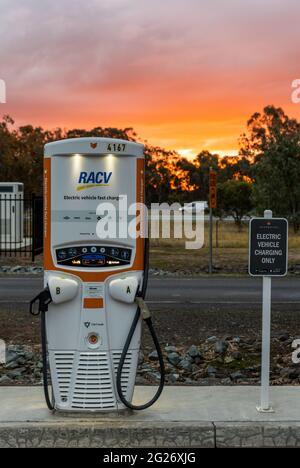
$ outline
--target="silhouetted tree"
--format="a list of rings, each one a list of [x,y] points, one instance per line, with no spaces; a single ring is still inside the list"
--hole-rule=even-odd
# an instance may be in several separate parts
[[[276,108],[272,106],[266,106],[262,113],[254,113],[248,122],[248,134],[241,137],[241,153],[251,160],[253,166],[254,186],[254,200],[256,206],[261,213],[265,209],[271,209],[278,216],[287,216],[293,224],[295,231],[299,231],[300,219],[300,125],[295,119],[290,119],[281,108]]]

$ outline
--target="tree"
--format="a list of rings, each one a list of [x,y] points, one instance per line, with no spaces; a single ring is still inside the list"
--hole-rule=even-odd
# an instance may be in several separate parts
[[[147,205],[154,202],[159,203],[171,201],[172,190],[173,192],[172,186],[174,182],[174,173],[172,176],[172,170],[174,162],[174,158],[176,158],[176,152],[172,151],[168,151],[159,147],[155,147],[147,145],[145,148],[146,166],[146,189]]]
[[[27,193],[35,192],[42,193],[42,161],[43,147],[46,140],[44,132],[41,128],[34,128],[30,125],[21,127],[17,130],[14,126],[14,121],[8,116],[4,116],[0,125],[0,181],[23,182]]]
[[[254,190],[254,200],[259,212],[270,209],[278,216],[286,216],[293,223],[295,232],[299,230],[300,223],[300,124],[294,119],[290,119],[281,108],[276,108],[272,106],[266,106],[262,113],[254,113],[248,122],[248,134],[241,137],[241,153],[253,162]]]
[[[0,123],[0,181],[6,181],[23,182],[26,195],[33,193],[41,196],[43,184],[43,152],[45,143],[68,138],[91,137],[104,137],[117,138],[132,141],[137,140],[137,135],[131,127],[121,129],[110,127],[98,127],[88,130],[78,128],[67,130],[57,128],[51,131],[38,127],[27,125],[16,128],[15,123],[11,117],[5,115]],[[146,190],[148,203],[155,202],[176,201],[184,191],[182,183],[182,175],[178,171],[176,165],[180,156],[174,151],[168,151],[162,148],[146,145],[145,149],[146,163]]]
[[[252,198],[252,184],[244,181],[236,180],[232,179],[218,185],[218,211],[220,216],[224,215],[228,215],[233,216],[235,222],[240,229],[242,225],[242,221],[243,217],[249,214],[253,207]]]
[[[122,129],[111,127],[96,127],[90,130],[82,129],[71,129],[65,132],[64,138],[70,138],[93,137],[101,137],[122,139],[130,141],[135,141],[137,136],[133,128],[129,127]]]
[[[179,164],[181,168],[185,173],[188,181],[188,186],[193,189],[190,193],[192,198],[195,200],[204,201],[208,201],[209,181],[209,172],[210,168],[214,169],[218,173],[220,169],[219,166],[219,156],[211,153],[207,151],[203,151],[198,154],[193,162],[183,159]]]
[[[219,167],[218,181],[221,183],[233,179],[240,180],[244,180],[250,182],[252,178],[252,166],[249,158],[242,156],[225,156],[220,158]]]

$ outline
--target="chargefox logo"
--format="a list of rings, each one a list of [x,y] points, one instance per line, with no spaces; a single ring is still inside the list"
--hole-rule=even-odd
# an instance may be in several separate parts
[[[99,186],[108,186],[112,175],[112,172],[81,172],[79,176],[78,182],[77,191],[78,191]]]

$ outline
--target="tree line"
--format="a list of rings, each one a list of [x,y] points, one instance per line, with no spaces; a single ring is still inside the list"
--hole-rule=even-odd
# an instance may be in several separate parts
[[[233,216],[237,224],[241,225],[244,215],[261,214],[265,208],[273,210],[274,215],[288,217],[296,232],[300,229],[300,123],[295,119],[289,118],[282,109],[270,105],[265,107],[262,112],[253,114],[247,122],[247,130],[239,139],[239,155],[221,157],[208,151],[201,151],[193,161],[182,157],[178,153],[145,143],[147,203],[175,202],[184,203],[192,201],[204,201],[208,199],[209,172],[210,168],[216,170],[218,183],[218,207],[214,213],[221,218],[228,215]],[[4,116],[0,122],[0,181],[24,182],[26,194],[42,194],[42,184],[43,148],[46,143],[60,139],[82,137],[109,137],[135,141],[139,139],[133,128],[113,128],[96,127],[90,130],[80,129],[64,130],[60,128],[48,130],[30,125],[16,127],[11,116]]]

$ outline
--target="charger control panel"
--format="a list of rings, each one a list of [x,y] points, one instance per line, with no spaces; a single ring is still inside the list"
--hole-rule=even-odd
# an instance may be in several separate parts
[[[100,268],[118,266],[129,265],[131,261],[132,251],[131,249],[117,246],[108,246],[89,245],[85,246],[73,246],[56,249],[56,260],[59,265],[84,268]]]

